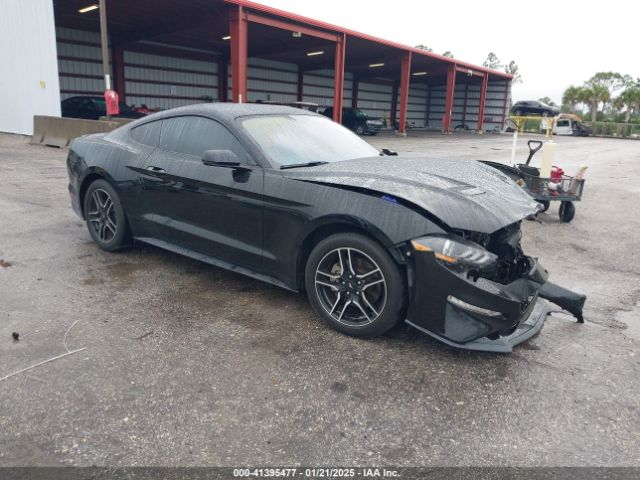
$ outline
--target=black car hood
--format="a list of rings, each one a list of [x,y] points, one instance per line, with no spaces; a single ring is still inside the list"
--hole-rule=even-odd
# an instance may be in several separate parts
[[[318,166],[282,171],[283,175],[294,179],[332,185],[362,188],[401,199],[411,203],[431,213],[451,228],[469,230],[489,234],[539,211],[537,203],[512,180],[498,170],[474,160],[437,159],[422,157],[384,157],[380,156],[330,163]]]

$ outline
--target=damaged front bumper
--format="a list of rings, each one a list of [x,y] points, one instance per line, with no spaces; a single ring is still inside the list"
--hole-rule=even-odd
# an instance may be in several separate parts
[[[534,259],[530,259],[532,264],[528,272],[510,283],[503,284],[483,278],[471,278],[464,272],[456,272],[439,262],[433,253],[414,251],[413,256],[414,285],[412,298],[408,310],[406,322],[418,329],[450,345],[460,348],[498,352],[512,352],[512,347],[528,339],[540,331],[549,312],[547,302],[539,298],[539,291],[549,275]]]

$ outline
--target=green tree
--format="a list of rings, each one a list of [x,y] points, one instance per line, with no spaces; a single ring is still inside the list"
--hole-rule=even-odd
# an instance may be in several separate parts
[[[603,110],[605,105],[611,100],[611,92],[604,86],[600,84],[594,83],[591,84],[587,83],[583,90],[582,102],[590,105],[590,109],[592,121],[594,123],[597,119],[598,107],[601,102],[603,105]]]
[[[640,109],[640,86],[635,85],[631,85],[624,90],[614,101],[614,105],[621,110],[625,109],[624,123],[629,123],[632,114]]]
[[[586,96],[584,87],[576,86],[571,85],[567,88],[564,93],[562,98],[562,102],[563,106],[567,105],[569,112],[572,112],[576,110],[576,105],[584,102]]]
[[[501,69],[502,65],[499,59],[495,53],[494,52],[490,52],[487,57],[485,61],[483,62],[483,66],[491,69],[496,70]]]
[[[433,51],[432,48],[428,47],[429,46],[422,44],[418,44],[420,45],[416,45],[415,48],[423,50],[428,52],[432,52]]]
[[[585,82],[585,86],[593,92],[596,96],[600,98],[599,102],[602,102],[602,109],[603,113],[607,110],[607,106],[612,98],[615,91],[621,88],[625,85],[625,77],[619,73],[610,71],[608,72],[598,72]],[[604,93],[603,89],[607,91],[608,95]]]
[[[451,51],[447,51],[449,50],[445,51],[442,55],[442,56],[450,58],[454,58],[454,56]]]
[[[514,60],[511,60],[507,65],[506,63],[505,67],[504,71],[508,74],[512,75],[513,77],[512,83],[522,83],[522,78],[520,73],[519,72],[519,68],[517,64],[516,64]]]

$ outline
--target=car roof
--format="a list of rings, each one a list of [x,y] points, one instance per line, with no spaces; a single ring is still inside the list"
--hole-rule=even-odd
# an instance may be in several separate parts
[[[155,120],[174,116],[193,115],[198,115],[209,116],[221,120],[231,121],[243,116],[260,115],[301,115],[322,116],[318,114],[310,111],[288,106],[247,103],[240,104],[236,103],[200,103],[166,110],[144,117],[144,120]]]

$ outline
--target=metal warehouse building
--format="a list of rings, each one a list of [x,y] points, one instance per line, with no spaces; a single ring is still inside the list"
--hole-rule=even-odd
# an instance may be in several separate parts
[[[272,101],[285,102],[303,101],[334,107],[334,119],[339,121],[343,107],[357,107],[371,116],[398,122],[400,132],[404,134],[405,124],[449,132],[460,124],[479,132],[502,127],[510,93],[511,76],[467,63],[243,0],[104,0],[105,8],[98,8],[98,0],[3,0],[0,23],[0,131],[32,134],[34,115],[60,116],[60,101],[75,95],[102,95],[105,87],[101,49],[100,14],[106,16],[109,68],[112,87],[127,104],[144,104],[151,108],[168,108],[205,101],[238,102]]]

